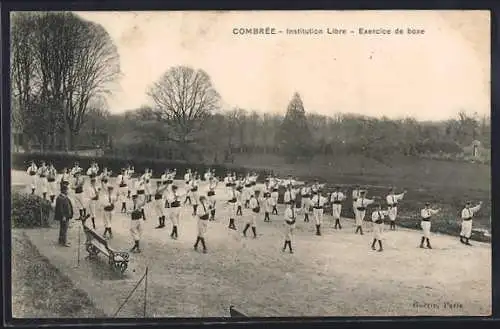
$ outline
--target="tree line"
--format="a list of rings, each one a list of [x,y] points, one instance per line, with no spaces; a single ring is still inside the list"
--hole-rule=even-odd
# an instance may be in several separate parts
[[[198,130],[193,132],[187,160],[208,160],[216,163],[229,162],[238,154],[273,154],[286,157],[290,162],[307,160],[316,155],[332,156],[346,154],[363,154],[373,159],[380,160],[393,154],[408,156],[422,156],[428,154],[461,154],[466,146],[477,140],[486,148],[490,148],[490,117],[477,118],[460,112],[456,118],[438,122],[423,122],[410,118],[394,120],[386,118],[376,118],[350,114],[338,114],[334,116],[300,113],[290,115],[290,106],[286,115],[255,112],[237,108],[227,111],[213,113],[206,118]],[[186,156],[185,146],[169,139],[169,133],[162,121],[157,119],[153,108],[145,106],[139,109],[131,110],[123,114],[108,115],[101,123],[100,129],[109,133],[113,141],[108,153],[124,156],[140,155],[144,157],[178,159]],[[291,100],[292,109],[296,100],[301,100],[297,93]]]

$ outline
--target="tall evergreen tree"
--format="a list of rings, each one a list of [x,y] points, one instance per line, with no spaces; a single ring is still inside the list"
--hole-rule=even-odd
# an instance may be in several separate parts
[[[280,130],[277,136],[281,154],[286,157],[288,161],[293,162],[302,157],[309,158],[313,153],[311,148],[313,147],[311,138],[312,138],[307,122],[303,103],[299,94],[296,92],[288,105],[287,112],[281,125]]]

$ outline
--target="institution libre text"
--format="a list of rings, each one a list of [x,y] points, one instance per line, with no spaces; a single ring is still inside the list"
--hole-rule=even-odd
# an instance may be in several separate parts
[[[418,27],[393,27],[389,28],[381,27],[364,27],[348,28],[336,27],[314,28],[279,28],[268,26],[262,27],[234,27],[232,30],[232,34],[241,36],[250,35],[331,35],[363,35],[367,36],[374,35],[421,35],[425,34],[425,29]]]

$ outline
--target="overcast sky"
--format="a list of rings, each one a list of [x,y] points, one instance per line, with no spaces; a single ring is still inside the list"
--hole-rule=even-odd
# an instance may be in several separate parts
[[[438,120],[455,117],[460,110],[481,115],[490,113],[490,29],[488,12],[426,12],[422,11],[364,12],[269,12],[77,12],[81,17],[102,24],[118,47],[123,75],[119,87],[108,99],[109,108],[112,113],[118,113],[152,103],[146,94],[147,88],[171,66],[186,65],[207,71],[221,96],[225,109],[236,107],[263,112],[284,113],[295,90],[301,94],[306,111],[324,114],[350,113],[397,118],[409,116],[422,120]],[[357,34],[360,27],[394,29],[412,27],[425,30],[424,35],[408,35],[370,36]],[[268,26],[284,32],[276,35],[233,35],[233,28]],[[316,28],[325,31],[323,35],[286,35],[286,28]],[[345,35],[327,35],[326,28],[342,28],[356,32]]]

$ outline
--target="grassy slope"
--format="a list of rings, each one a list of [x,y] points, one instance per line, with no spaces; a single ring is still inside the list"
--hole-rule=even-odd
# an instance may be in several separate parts
[[[490,166],[461,162],[444,161],[403,157],[392,157],[382,162],[356,155],[326,158],[321,156],[308,163],[286,164],[281,158],[269,155],[239,156],[235,160],[235,165],[241,165],[254,168],[267,168],[280,175],[293,175],[306,179],[318,178],[329,185],[337,184],[346,185],[342,188],[350,194],[350,187],[355,184],[361,184],[369,186],[369,196],[385,197],[388,186],[395,186],[398,190],[407,189],[409,193],[400,208],[399,224],[406,227],[412,228],[416,227],[419,210],[427,200],[441,208],[442,212],[433,224],[433,229],[439,232],[457,235],[460,229],[458,215],[466,199],[474,202],[483,201],[483,208],[477,216],[474,224],[476,228],[490,229],[491,199],[491,181]],[[353,217],[350,207],[344,207],[343,216]]]
[[[103,317],[102,313],[94,307],[85,293],[74,288],[70,280],[61,274],[45,257],[41,256],[39,252],[19,230],[12,230],[12,289],[13,293],[12,302],[13,318],[20,318],[24,317],[37,318],[52,317],[56,318],[93,317]]]

